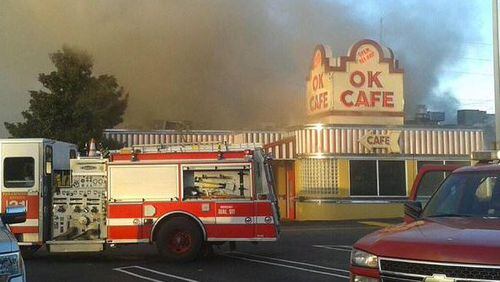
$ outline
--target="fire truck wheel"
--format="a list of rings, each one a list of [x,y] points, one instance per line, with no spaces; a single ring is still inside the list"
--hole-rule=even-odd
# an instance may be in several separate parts
[[[202,244],[202,235],[198,226],[192,221],[186,218],[176,217],[162,224],[157,237],[157,242],[156,242],[160,255],[170,261],[185,262],[194,260],[199,254]]]

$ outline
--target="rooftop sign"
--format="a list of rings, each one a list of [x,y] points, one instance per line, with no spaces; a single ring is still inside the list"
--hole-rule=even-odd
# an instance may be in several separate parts
[[[314,118],[316,122],[326,122],[334,124],[403,124],[404,110],[403,75],[403,70],[398,68],[398,62],[394,58],[392,51],[371,40],[362,40],[352,46],[349,51],[347,56],[332,59],[330,49],[323,45],[318,45],[315,50],[310,75],[307,80],[307,112],[310,117]]]
[[[315,54],[314,55],[310,78],[307,87],[307,111],[308,115],[313,115],[327,112],[332,109],[333,101],[332,97],[333,91],[332,78],[329,72],[329,61],[328,57],[331,56],[331,52],[325,47],[321,49],[316,48]]]

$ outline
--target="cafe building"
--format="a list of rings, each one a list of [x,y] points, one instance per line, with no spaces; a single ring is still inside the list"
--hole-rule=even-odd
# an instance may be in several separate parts
[[[280,193],[283,207],[289,207],[282,213],[295,220],[314,220],[380,218],[400,216],[404,213],[402,204],[408,195],[419,168],[427,164],[443,164],[466,165],[470,164],[470,152],[483,149],[483,131],[479,129],[454,127],[413,125],[405,125],[404,100],[404,72],[391,50],[372,40],[362,40],[351,46],[346,56],[333,57],[329,46],[319,45],[315,48],[309,73],[307,77],[306,109],[310,124],[296,128],[286,140],[266,145],[276,157],[290,160],[278,165],[277,181]],[[290,146],[295,147],[293,156],[285,154]],[[293,201],[286,201],[288,194],[293,189]],[[294,182],[295,188],[283,188]]]

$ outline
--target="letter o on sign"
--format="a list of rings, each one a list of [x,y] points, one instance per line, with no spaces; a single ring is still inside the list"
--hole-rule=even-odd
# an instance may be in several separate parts
[[[319,83],[318,76],[314,76],[313,81],[313,90],[316,91],[318,89],[319,85]]]
[[[358,87],[358,88],[364,85],[366,79],[364,74],[360,71],[354,71],[350,76],[350,84],[354,86],[354,87]]]

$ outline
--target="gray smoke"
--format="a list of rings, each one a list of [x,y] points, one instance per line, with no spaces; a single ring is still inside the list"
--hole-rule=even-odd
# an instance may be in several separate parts
[[[386,10],[382,21],[383,43],[394,50],[405,70],[405,92],[407,117],[413,117],[417,104],[425,104],[433,111],[445,111],[447,122],[456,122],[456,111],[460,106],[459,100],[448,90],[440,91],[438,87],[440,78],[457,75],[455,66],[463,57],[467,42],[479,42],[484,41],[475,30],[479,30],[478,5],[481,1],[384,1],[390,9]],[[490,5],[485,0],[483,4]]]
[[[434,110],[445,110],[436,105],[446,105],[447,112],[453,112],[458,105],[456,101],[450,105],[449,96],[436,92],[441,70],[454,63],[463,51],[464,34],[475,36],[473,23],[475,10],[473,1],[346,1],[258,0],[252,1],[237,0],[183,1],[0,1],[0,98],[4,101],[0,115],[2,121],[20,120],[20,111],[27,108],[28,90],[42,87],[36,81],[38,73],[53,70],[47,54],[59,49],[64,44],[86,50],[94,56],[96,73],[114,74],[130,94],[129,106],[123,127],[140,127],[154,119],[177,120],[192,120],[201,127],[216,129],[259,128],[262,123],[297,124],[303,120],[305,111],[305,81],[314,47],[317,43],[325,43],[331,46],[335,56],[345,55],[350,45],[363,38],[380,39],[379,18],[383,17],[382,41],[388,47],[392,48],[405,71],[406,106],[409,112],[413,112],[417,103],[427,103]]]

